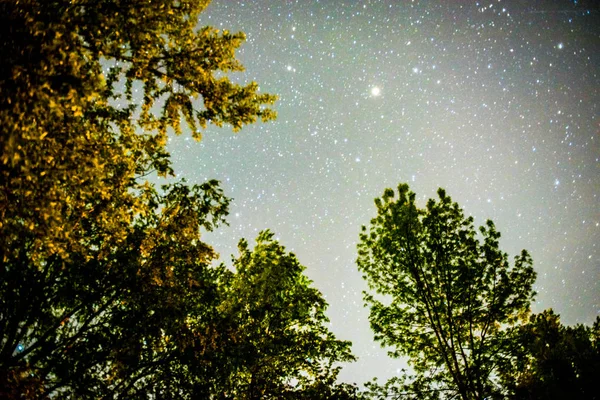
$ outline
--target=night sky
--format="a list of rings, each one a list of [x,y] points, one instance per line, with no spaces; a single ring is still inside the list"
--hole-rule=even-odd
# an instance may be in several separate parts
[[[537,274],[535,312],[552,307],[566,324],[592,323],[600,311],[600,12],[581,1],[530,1],[286,0],[214,0],[200,19],[200,24],[247,33],[247,41],[237,54],[247,70],[233,76],[237,82],[257,81],[263,91],[279,95],[277,122],[250,126],[235,134],[229,129],[208,129],[198,144],[187,133],[169,141],[177,175],[194,184],[213,178],[220,180],[227,195],[233,198],[229,225],[205,237],[229,266],[239,238],[254,239],[260,230],[271,228],[286,248],[295,253],[330,305],[331,328],[339,338],[353,341],[353,351],[361,359],[343,370],[341,380],[362,383],[376,376],[386,379],[406,364],[390,358],[373,340],[361,294],[365,287],[355,264],[359,228],[375,216],[374,198],[382,195],[384,189],[407,181],[423,205],[442,186],[480,226],[489,217],[502,234],[501,247],[511,258],[525,247],[532,254]]]

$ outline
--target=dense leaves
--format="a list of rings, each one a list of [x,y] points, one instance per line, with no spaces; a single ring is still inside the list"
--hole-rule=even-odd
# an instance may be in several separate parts
[[[225,299],[218,309],[227,319],[227,329],[235,334],[230,338],[228,356],[233,361],[224,392],[232,399],[281,398],[329,398],[324,391],[344,393],[355,391],[351,386],[335,386],[335,380],[339,367],[333,364],[354,359],[350,353],[350,342],[337,340],[327,327],[328,320],[324,313],[327,305],[319,291],[311,286],[311,281],[303,274],[304,268],[293,254],[285,252],[284,247],[274,240],[272,232],[266,231],[258,235],[256,247],[252,251],[243,239],[239,244],[240,255],[234,262],[236,273],[229,275]]]
[[[510,390],[512,399],[534,400],[551,399],[599,399],[598,382],[598,374],[600,370],[600,316],[592,326],[577,325],[572,327],[562,325],[559,316],[550,309],[531,317],[529,323],[522,327],[520,335],[521,348],[517,353],[519,357],[512,370],[505,371],[506,385]]]
[[[124,240],[131,222],[136,216],[147,211],[131,190],[140,182],[138,178],[152,171],[164,176],[172,171],[165,148],[168,128],[180,133],[180,119],[185,119],[197,139],[209,122],[218,126],[229,124],[236,130],[259,119],[270,120],[275,114],[267,106],[273,103],[274,95],[259,94],[255,82],[242,86],[232,83],[226,74],[243,69],[234,56],[245,35],[219,31],[209,27],[196,29],[198,17],[209,1],[187,0],[178,1],[62,0],[0,1],[0,127],[0,180],[2,201],[0,205],[2,257],[13,257],[12,251],[30,231],[32,242],[29,257],[35,260],[54,254],[65,256],[71,251],[84,251],[87,233],[81,226],[86,220],[116,242]]]
[[[228,201],[213,181],[200,186],[190,187],[178,184],[163,188],[161,196],[149,186],[144,194],[154,211],[133,223],[131,233],[117,246],[107,247],[105,243],[92,244],[86,254],[71,253],[68,259],[55,255],[43,259],[41,268],[32,267],[28,262],[26,249],[21,249],[24,258],[3,263],[0,331],[2,335],[1,361],[4,374],[9,372],[7,386],[33,387],[41,394],[61,393],[64,397],[85,398],[109,397],[146,398],[149,393],[159,394],[173,379],[179,384],[167,397],[172,399],[178,391],[193,392],[185,387],[195,382],[188,375],[179,376],[185,368],[178,356],[190,346],[200,328],[190,323],[190,317],[209,324],[216,306],[219,276],[223,268],[210,268],[210,262],[216,257],[212,250],[197,239],[200,227],[210,228],[225,215]]]
[[[390,353],[392,357],[408,356],[415,375],[410,379],[395,379],[383,388],[378,388],[374,391],[383,396],[395,394],[407,398],[446,398],[479,399],[501,396],[502,390],[497,379],[498,369],[513,358],[514,328],[527,315],[533,294],[532,287],[535,277],[530,257],[525,250],[510,265],[507,254],[500,252],[498,240],[500,236],[491,220],[481,227],[478,237],[471,218],[466,218],[461,209],[441,188],[438,192],[439,200],[429,200],[425,209],[419,209],[415,203],[415,196],[404,183],[398,187],[397,199],[393,190],[387,189],[382,198],[376,199],[377,215],[372,221],[369,230],[365,226],[360,236],[358,265],[369,285],[370,291],[364,295],[366,302],[370,307],[370,320],[377,342],[395,349]]]

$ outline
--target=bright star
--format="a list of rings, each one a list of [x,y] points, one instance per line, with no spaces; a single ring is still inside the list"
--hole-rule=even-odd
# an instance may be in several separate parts
[[[376,86],[371,89],[371,95],[374,96],[379,96],[381,93],[381,89],[378,87]]]

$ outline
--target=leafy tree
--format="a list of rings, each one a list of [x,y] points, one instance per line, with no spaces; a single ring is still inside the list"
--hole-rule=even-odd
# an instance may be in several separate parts
[[[328,320],[324,313],[327,305],[320,292],[311,286],[311,281],[303,274],[304,268],[292,253],[286,253],[284,247],[274,240],[272,232],[264,231],[259,234],[255,248],[251,250],[245,240],[239,242],[240,256],[234,260],[235,273],[230,274],[227,284],[227,292],[219,308],[221,314],[225,316],[227,329],[233,333],[228,344],[228,357],[233,361],[223,389],[223,398],[246,399],[286,398],[291,399],[326,398],[356,398],[356,388],[349,385],[336,385],[335,381],[339,368],[333,364],[354,359],[350,352],[350,342],[337,340],[327,327]]]
[[[518,359],[513,368],[505,371],[506,386],[511,389],[510,398],[527,400],[542,399],[599,399],[597,378],[600,367],[600,316],[591,327],[580,324],[572,327],[562,325],[559,316],[550,309],[536,315],[531,316],[529,323],[522,327],[520,337],[521,349]]]
[[[196,29],[198,17],[209,1],[29,0],[0,2],[0,272],[0,397],[129,398],[200,398],[214,391],[218,354],[215,324],[223,268],[209,266],[216,254],[200,239],[200,228],[211,230],[225,218],[228,202],[214,181],[198,186],[175,184],[158,191],[145,180],[152,173],[164,176],[172,173],[166,146],[168,131],[180,132],[182,118],[198,140],[208,124],[233,126],[234,131],[259,119],[267,122],[276,116],[269,107],[276,97],[259,93],[257,84],[237,85],[230,81],[229,74],[243,69],[234,54],[245,38],[242,33],[221,32],[209,27]]]
[[[143,177],[152,171],[164,176],[172,172],[166,147],[168,129],[181,132],[180,119],[184,119],[197,140],[209,123],[219,126],[229,124],[236,130],[259,119],[266,121],[274,118],[274,112],[266,107],[276,99],[273,95],[258,93],[258,85],[252,82],[244,86],[232,83],[227,74],[244,69],[235,58],[235,51],[245,39],[243,33],[234,34],[207,27],[197,30],[198,17],[208,4],[207,0],[124,1],[120,0],[27,0],[0,2],[0,124],[0,183],[1,187],[0,226],[1,258],[15,257],[24,235],[33,238],[28,255],[34,262],[55,254],[65,255],[89,248],[82,225],[92,223],[115,243],[124,240],[132,221],[147,210],[135,195]]]
[[[400,184],[396,198],[393,189],[386,189],[382,197],[375,200],[377,215],[360,235],[358,265],[369,285],[370,291],[365,293],[365,301],[370,307],[370,322],[377,341],[395,349],[389,353],[393,357],[407,356],[415,375],[396,378],[384,386],[370,385],[375,395],[399,398],[430,399],[448,398],[477,399],[502,397],[498,373],[514,356],[515,328],[528,313],[535,276],[529,254],[525,251],[515,258],[513,267],[509,264],[508,256],[499,249],[500,234],[489,220],[477,236],[472,217],[466,218],[461,209],[442,189],[438,190],[439,201],[430,199],[423,210],[415,205],[415,195],[406,184]]]

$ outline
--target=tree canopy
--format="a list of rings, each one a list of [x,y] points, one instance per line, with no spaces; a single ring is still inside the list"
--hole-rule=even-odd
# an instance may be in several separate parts
[[[13,257],[24,235],[33,234],[29,253],[32,260],[55,254],[65,255],[88,248],[84,224],[91,224],[115,243],[124,240],[132,220],[149,210],[135,194],[145,175],[153,171],[163,176],[172,172],[166,146],[168,129],[181,133],[181,119],[185,120],[197,140],[208,124],[233,126],[234,131],[259,119],[267,122],[276,116],[268,106],[274,102],[275,96],[258,93],[258,84],[237,85],[231,82],[228,74],[244,70],[234,53],[244,40],[244,34],[221,31],[208,27],[197,29],[198,18],[209,2],[196,0],[166,1],[76,0],[26,0],[0,2],[0,122],[2,129],[0,140],[0,182],[2,189],[0,237],[2,257]]]
[[[8,397],[20,398],[18,394],[27,393],[29,397],[44,398],[60,394],[63,398],[147,398],[149,393],[158,398],[187,398],[182,394],[198,392],[198,387],[187,387],[200,379],[187,373],[185,351],[193,346],[201,329],[188,323],[190,316],[201,315],[203,324],[209,324],[214,311],[220,269],[209,266],[215,255],[211,248],[199,240],[200,228],[211,229],[214,224],[223,220],[229,202],[213,180],[199,186],[176,184],[163,187],[160,194],[150,186],[142,193],[150,211],[133,222],[127,235],[116,244],[104,236],[94,235],[94,227],[89,225],[89,248],[83,253],[70,251],[67,258],[55,253],[32,264],[28,252],[29,237],[23,237],[23,244],[14,257],[5,259],[2,264],[0,330],[2,334],[0,390]],[[204,387],[210,376],[201,378]]]
[[[566,399],[598,399],[598,373],[600,369],[600,316],[592,326],[581,325],[565,326],[561,323],[560,318],[551,308],[537,315],[532,315],[529,322],[520,329],[519,347],[515,352],[517,358],[512,368],[504,372],[505,384],[509,391],[509,398],[519,400]]]
[[[528,315],[530,302],[533,297],[532,285],[535,279],[531,258],[525,250],[510,264],[507,255],[499,249],[500,234],[490,220],[476,233],[472,217],[465,217],[462,210],[441,188],[438,192],[439,200],[429,199],[425,209],[417,208],[414,194],[406,184],[401,184],[396,194],[392,189],[386,189],[383,196],[375,200],[377,215],[360,234],[358,266],[370,286],[364,300],[370,308],[370,322],[377,341],[394,349],[389,354],[394,357],[407,356],[414,371],[413,377],[392,379],[385,387],[372,386],[375,393],[413,399],[442,398],[483,399],[503,395],[497,373],[514,358],[515,328]]]

